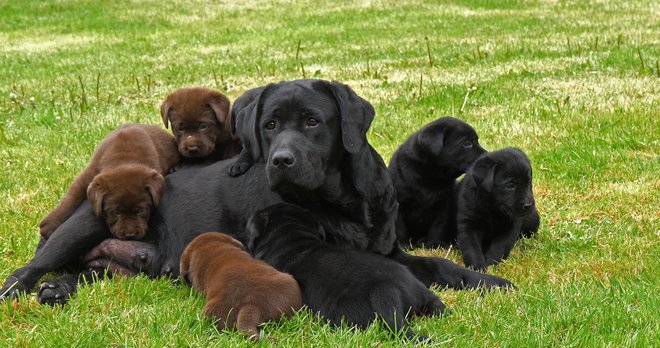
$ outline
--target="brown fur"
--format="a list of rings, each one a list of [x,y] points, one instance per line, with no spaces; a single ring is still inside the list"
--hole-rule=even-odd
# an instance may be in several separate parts
[[[141,239],[146,233],[151,209],[158,206],[165,184],[164,175],[178,164],[180,158],[174,138],[158,126],[129,124],[120,127],[108,135],[98,147],[90,163],[76,179],[56,207],[40,224],[40,234],[47,239],[53,231],[69,218],[84,199],[88,199],[96,215],[104,218],[110,227],[110,232],[118,239]]]
[[[186,248],[181,258],[180,269],[181,277],[195,289],[205,294],[207,302],[203,313],[216,319],[219,330],[235,327],[255,341],[259,339],[258,325],[266,321],[289,317],[302,306],[301,291],[296,281],[291,275],[280,272],[264,262],[251,257],[240,242],[226,234],[214,232],[207,232],[195,238]]]
[[[217,160],[229,158],[239,153],[241,149],[241,144],[239,138],[231,133],[230,110],[230,103],[228,98],[216,90],[200,87],[184,88],[177,90],[168,96],[161,106],[161,113],[164,125],[167,129],[171,123],[173,133],[178,144],[180,154],[189,159],[202,159],[211,158]]]

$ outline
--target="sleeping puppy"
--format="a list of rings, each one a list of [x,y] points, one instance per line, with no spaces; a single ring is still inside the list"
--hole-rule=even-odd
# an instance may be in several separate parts
[[[474,164],[459,185],[457,196],[457,241],[465,264],[477,270],[482,270],[507,258],[522,230],[524,219],[530,215],[538,217],[532,190],[532,170],[528,157],[521,151],[514,148],[505,148],[482,156]],[[538,223],[534,225],[526,222],[528,228],[538,228]]]
[[[142,239],[146,233],[152,207],[158,206],[165,184],[164,175],[179,163],[180,158],[174,138],[158,126],[129,124],[122,126],[108,135],[99,146],[92,158],[91,162],[75,180],[54,210],[40,222],[40,234],[47,239],[52,232],[70,217],[83,200],[87,198],[96,216],[104,218],[110,229],[112,235],[120,239]]]
[[[239,153],[241,149],[241,144],[239,138],[231,134],[231,125],[229,117],[230,102],[226,96],[216,90],[200,87],[184,88],[177,90],[168,96],[161,106],[161,114],[164,125],[167,129],[170,123],[178,145],[179,152],[188,160],[218,160],[230,158]]]
[[[469,124],[452,117],[442,117],[430,123],[409,137],[397,150],[391,158],[389,168],[399,204],[397,223],[397,236],[402,244],[411,243],[415,245],[421,244],[430,247],[450,244],[455,238],[453,193],[456,179],[466,171],[469,167],[485,150],[479,145],[477,133]]]
[[[281,271],[293,275],[300,285],[303,301],[313,312],[319,313],[333,324],[340,325],[343,319],[347,323],[364,329],[377,317],[382,318],[392,331],[402,331],[409,339],[415,336],[414,332],[406,326],[406,317],[410,315],[428,315],[441,314],[445,307],[438,297],[421,283],[404,265],[376,254],[345,247],[326,244],[324,230],[310,212],[295,205],[280,203],[259,211],[248,221],[248,247],[256,257],[262,259]]]
[[[226,234],[214,232],[206,232],[195,238],[185,249],[180,262],[180,274],[184,281],[198,291],[203,292],[206,298],[204,314],[217,319],[218,330],[235,327],[255,341],[259,339],[258,326],[266,321],[289,317],[302,306],[301,292],[297,282],[291,275],[279,272],[264,262],[251,257],[240,242]]]

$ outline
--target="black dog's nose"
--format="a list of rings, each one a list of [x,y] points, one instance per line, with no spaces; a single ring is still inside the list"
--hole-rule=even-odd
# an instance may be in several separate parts
[[[287,168],[294,164],[295,160],[294,155],[289,151],[285,150],[281,150],[274,153],[272,160],[272,164],[282,170]]]
[[[522,203],[522,207],[521,205],[523,211],[528,211],[532,208],[533,204],[532,202],[526,202]]]

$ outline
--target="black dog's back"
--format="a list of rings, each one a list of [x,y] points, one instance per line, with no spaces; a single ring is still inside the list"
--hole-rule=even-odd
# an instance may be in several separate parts
[[[323,241],[325,233],[318,224],[309,218],[309,214],[301,208],[287,204],[278,204],[258,212],[249,224],[250,247],[257,258],[261,258],[279,270],[293,275],[300,285],[303,296],[303,303],[335,325],[339,325],[343,322],[365,328],[377,317],[382,318],[392,330],[404,332],[411,339],[415,334],[407,327],[406,320],[407,315],[431,315],[443,313],[444,305],[437,296],[423,285],[405,266],[379,255],[353,249],[327,244]]]

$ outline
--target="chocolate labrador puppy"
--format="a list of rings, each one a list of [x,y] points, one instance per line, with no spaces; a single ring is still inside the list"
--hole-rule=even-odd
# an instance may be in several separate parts
[[[258,326],[266,321],[289,317],[302,306],[301,292],[297,282],[291,275],[278,271],[264,262],[251,257],[240,242],[226,234],[214,232],[206,232],[195,238],[186,248],[181,258],[180,273],[185,282],[206,295],[204,314],[217,319],[218,330],[230,329],[235,327],[253,340],[259,341]]]
[[[538,226],[538,219],[532,189],[532,170],[529,159],[522,151],[514,148],[506,148],[483,155],[477,160],[461,182],[458,188],[457,209],[457,240],[465,264],[473,269],[482,270],[507,258],[515,243],[524,230],[535,233]],[[532,218],[524,221],[530,214]]]
[[[476,131],[468,124],[461,120],[451,117],[442,117],[428,124],[412,135],[396,150],[390,161],[389,169],[396,192],[399,205],[397,224],[397,236],[402,244],[423,245],[429,247],[446,246],[455,239],[455,220],[454,187],[456,181],[485,150],[479,145]]]
[[[167,129],[171,122],[171,128],[178,144],[179,153],[189,160],[218,160],[230,158],[239,153],[241,149],[240,139],[232,134],[229,112],[230,108],[230,101],[224,94],[212,89],[200,87],[184,88],[177,90],[168,96],[161,106],[161,114],[163,122]]]
[[[227,172],[237,159],[186,167],[166,177],[167,187],[160,204],[151,218],[146,240],[154,244],[157,254],[147,273],[157,275],[178,275],[180,256],[189,242],[204,231],[223,231],[244,242],[247,218],[256,211],[276,203],[289,202],[308,208],[311,214],[326,230],[326,239],[340,247],[360,249],[368,253],[384,255],[405,266],[427,287],[433,283],[458,289],[482,287],[510,287],[511,283],[499,277],[475,272],[445,259],[408,255],[397,246],[395,231],[397,204],[389,174],[382,159],[368,142],[366,134],[375,114],[372,106],[344,84],[320,80],[296,80],[272,84],[262,88],[255,102],[250,103],[237,130],[242,140],[248,143],[251,157],[256,163],[240,176],[231,178]],[[0,291],[0,297],[15,297],[17,293],[29,291],[44,274],[68,266],[81,266],[80,258],[109,236],[106,225],[91,213],[90,205],[83,202],[76,212],[46,240],[42,241],[33,259],[26,265],[16,270],[8,277]],[[58,292],[57,279],[47,281],[54,286],[50,294]],[[123,264],[131,264],[135,259],[128,259]],[[111,249],[105,257],[112,256]]]
[[[445,306],[435,294],[427,288],[404,266],[383,256],[356,249],[343,247],[326,243],[326,231],[313,217],[309,211],[294,205],[282,203],[268,207],[256,213],[248,224],[248,247],[256,257],[262,259],[281,271],[289,273],[299,282],[302,291],[303,303],[313,311],[320,314],[334,325],[340,325],[342,320],[348,324],[364,329],[377,317],[382,319],[392,331],[402,331],[408,339],[414,338],[416,334],[407,326],[406,317],[414,315],[440,315],[444,310]]]
[[[108,135],[98,147],[90,163],[76,179],[53,211],[40,222],[40,234],[46,238],[74,213],[83,200],[88,199],[96,215],[105,219],[113,236],[122,239],[140,239],[144,237],[152,208],[158,206],[165,184],[164,175],[179,163],[180,158],[173,137],[159,127],[154,126],[129,124],[122,126]]]

